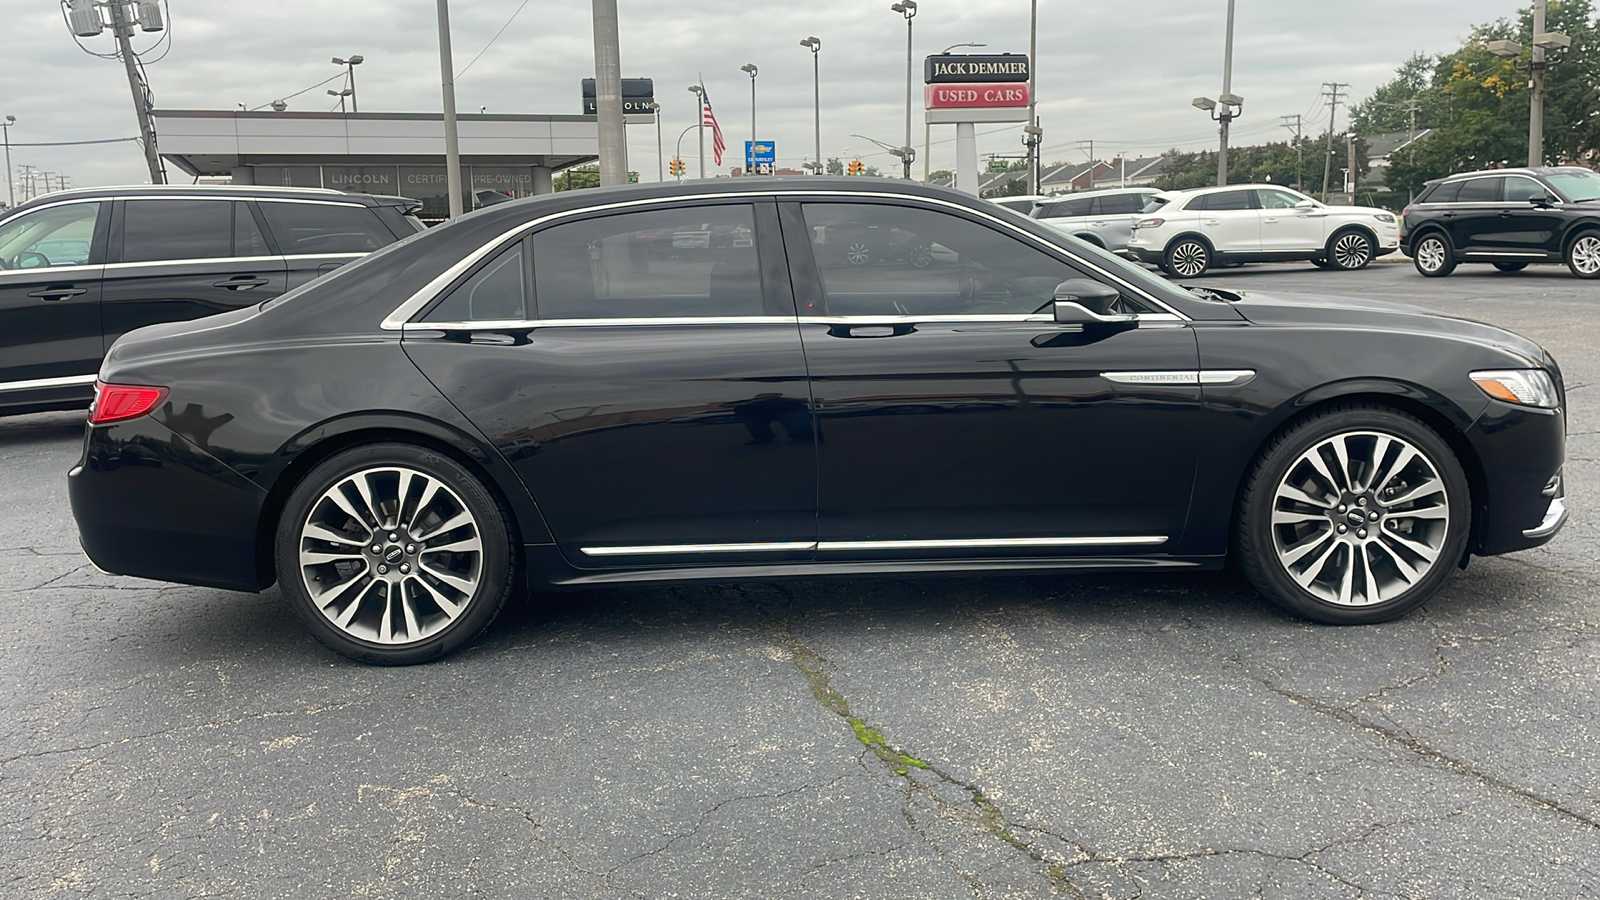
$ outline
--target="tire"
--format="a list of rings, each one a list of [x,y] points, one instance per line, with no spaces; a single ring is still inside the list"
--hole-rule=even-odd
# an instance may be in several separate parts
[[[1235,525],[1235,542],[1245,574],[1258,591],[1277,604],[1310,620],[1330,624],[1368,624],[1396,619],[1430,599],[1465,554],[1471,523],[1471,492],[1462,466],[1447,443],[1422,421],[1397,410],[1376,404],[1352,403],[1326,408],[1285,428],[1270,441],[1246,478]],[[1340,479],[1339,447],[1347,459],[1342,483]]]
[[[1188,278],[1202,276],[1212,265],[1212,250],[1198,238],[1188,237],[1176,240],[1167,248],[1162,261],[1162,269],[1173,277]]]
[[[933,257],[931,245],[920,244],[910,247],[908,254],[908,261],[914,267],[919,269],[928,267],[933,261]]]
[[[312,469],[290,494],[280,519],[274,550],[279,584],[292,609],[316,639],[337,653],[361,662],[382,665],[411,665],[441,658],[476,638],[497,616],[515,584],[517,549],[508,512],[473,473],[447,455],[409,443],[382,443],[356,446],[335,454]]]
[[[1335,234],[1329,241],[1326,248],[1326,259],[1332,268],[1347,271],[1353,271],[1366,268],[1375,256],[1375,243],[1370,235],[1360,229],[1347,229]]]
[[[1600,278],[1600,230],[1591,229],[1579,233],[1568,246],[1565,255],[1565,260],[1569,268],[1576,277],[1587,279]]]
[[[1501,272],[1510,273],[1521,271],[1527,267],[1528,263],[1524,262],[1497,262],[1493,264],[1494,268]]]
[[[1312,265],[1320,269],[1327,270],[1333,270],[1337,268],[1334,264],[1326,259],[1313,258],[1310,261]]]
[[[1426,277],[1443,277],[1449,275],[1457,265],[1448,241],[1440,232],[1431,231],[1416,240],[1412,250],[1414,266],[1418,272]]]

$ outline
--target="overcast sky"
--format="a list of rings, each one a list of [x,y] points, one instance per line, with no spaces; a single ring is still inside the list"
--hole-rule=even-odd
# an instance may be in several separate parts
[[[732,149],[723,169],[742,164],[742,143],[749,135],[750,82],[739,66],[758,64],[760,139],[776,141],[780,164],[796,166],[812,148],[811,54],[797,42],[808,34],[821,37],[823,155],[856,155],[888,171],[896,161],[850,133],[864,134],[898,146],[904,135],[906,25],[887,0],[816,0],[794,3],[756,3],[740,0],[619,0],[623,76],[654,78],[669,158],[678,132],[695,121],[694,98],[684,89],[702,74]],[[170,53],[148,67],[158,109],[223,109],[263,105],[337,74],[331,57],[363,54],[356,81],[363,111],[437,111],[441,108],[435,6],[427,0],[171,0]],[[1090,139],[1099,158],[1214,146],[1215,125],[1188,101],[1221,91],[1226,0],[1039,0],[1038,93],[1047,161],[1083,161]],[[1385,80],[1410,53],[1452,50],[1477,23],[1514,15],[1520,0],[1238,0],[1233,91],[1247,102],[1234,130],[1236,145],[1286,137],[1278,116],[1304,114],[1308,132],[1319,132],[1327,122],[1321,82],[1349,82],[1357,99]],[[579,79],[594,75],[589,2],[531,0],[488,51],[471,63],[523,0],[457,0],[451,5],[459,110],[507,113],[580,113]],[[3,0],[7,28],[0,38],[0,116],[14,115],[13,143],[117,138],[138,134],[122,65],[88,55],[73,44],[54,0]],[[987,42],[986,52],[1028,51],[1029,0],[923,0],[914,24],[919,106],[921,57],[960,41]],[[147,181],[136,143],[86,147],[12,147],[12,163],[66,172],[78,186]],[[652,180],[656,173],[655,128],[629,126],[630,166]],[[1019,126],[979,126],[979,153],[1021,153]],[[953,125],[933,128],[932,166],[941,169],[954,163]],[[338,103],[323,92],[335,82],[288,100],[292,109],[328,110]],[[110,50],[110,35],[85,41],[99,53]],[[920,151],[922,128],[919,109],[913,138]],[[683,144],[686,159],[694,155],[692,132]]]

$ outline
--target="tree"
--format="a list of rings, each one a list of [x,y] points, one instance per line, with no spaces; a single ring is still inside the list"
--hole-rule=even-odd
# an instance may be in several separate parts
[[[827,159],[825,168],[826,174],[833,175],[841,175],[845,174],[845,169],[844,164],[840,158],[836,157],[831,157]]]
[[[593,164],[571,168],[553,178],[553,185],[556,192],[593,188],[600,186],[598,165]],[[635,183],[639,182],[639,174],[635,171],[629,171],[628,183]]]
[[[1322,158],[1328,147],[1325,135],[1254,146],[1230,148],[1228,178],[1230,184],[1267,183],[1295,186],[1307,193],[1319,193],[1322,188]],[[1169,149],[1164,155],[1170,160],[1153,186],[1163,190],[1181,190],[1215,186],[1217,159],[1214,151],[1190,152]],[[1347,167],[1347,134],[1335,134],[1333,140],[1333,160],[1334,185],[1342,190],[1343,181],[1338,174]],[[1369,170],[1366,142],[1357,136],[1357,176],[1365,176]]]
[[[927,180],[934,181],[947,178],[953,179],[955,173],[949,169],[941,169],[930,172]]]

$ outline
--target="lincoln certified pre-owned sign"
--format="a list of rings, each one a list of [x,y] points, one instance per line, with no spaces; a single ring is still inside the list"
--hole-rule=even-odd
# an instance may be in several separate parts
[[[924,66],[925,84],[955,84],[1027,82],[1029,78],[1029,57],[1023,54],[975,54],[961,55],[942,54],[926,57]]]
[[[975,84],[930,84],[925,87],[926,109],[984,109],[1028,106],[1029,100],[1028,84],[1024,83],[979,83]]]

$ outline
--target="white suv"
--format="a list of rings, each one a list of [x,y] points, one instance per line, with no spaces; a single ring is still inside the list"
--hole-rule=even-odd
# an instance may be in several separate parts
[[[1158,193],[1155,189],[1146,187],[1108,189],[1055,196],[1041,200],[1033,209],[1031,215],[1042,223],[1113,252],[1123,250],[1131,236],[1133,223],[1139,218],[1142,211]]]
[[[1365,268],[1373,258],[1395,252],[1400,242],[1397,216],[1378,208],[1325,205],[1291,189],[1275,185],[1232,185],[1225,187],[1161,193],[1142,212],[1124,253],[1140,261],[1160,265],[1170,276],[1195,277],[1217,264],[1230,263],[1306,260],[1321,268],[1351,270]]]

